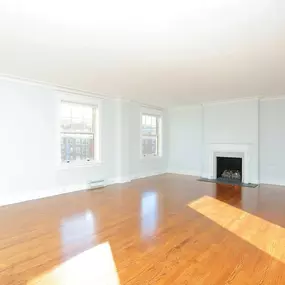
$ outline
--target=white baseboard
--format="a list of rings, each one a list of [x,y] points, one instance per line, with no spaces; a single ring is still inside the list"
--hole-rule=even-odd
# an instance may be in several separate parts
[[[211,179],[211,175],[207,173],[202,173],[201,177],[204,178],[206,178]]]
[[[178,170],[170,169],[169,168],[168,173],[177,174],[186,175],[199,177],[201,176],[199,171],[187,170]]]
[[[89,189],[89,188],[87,184],[81,184],[79,185],[75,185],[65,186],[49,190],[35,192],[22,195],[18,193],[17,194],[12,196],[10,194],[10,197],[3,200],[1,198],[0,202],[0,206],[15,204],[28,201],[40,199],[49,197],[56,196],[63,194],[85,190]]]
[[[157,171],[153,171],[155,172],[145,173],[138,174],[132,175],[130,176],[130,180],[134,180],[144,178],[153,176],[160,175],[167,173],[165,170],[165,172]]]
[[[76,184],[78,185],[74,185],[64,186],[53,189],[42,191],[35,192],[31,193],[26,193],[22,196],[19,192],[14,195],[7,198],[6,196],[5,199],[0,199],[0,206],[15,204],[28,201],[40,199],[69,193],[88,190],[90,185],[86,184]],[[166,172],[153,172],[151,173],[139,174],[128,177],[121,177],[106,179],[106,186],[114,184],[120,184],[129,182],[136,179],[163,174]]]
[[[278,186],[285,186],[285,181],[273,181],[269,179],[270,180],[266,179],[265,180],[261,180],[260,183],[260,184],[264,184]]]
[[[129,177],[118,177],[114,178],[108,179],[106,186],[115,184],[119,184],[126,183],[131,181]]]
[[[108,179],[108,184],[106,185],[119,184],[126,183],[131,181],[134,180],[148,177],[165,174],[167,172],[156,171],[155,172],[147,173],[134,174],[129,176],[123,177],[119,177],[111,179]]]
[[[86,184],[78,184],[76,185],[64,186],[54,189],[47,191],[40,191],[35,193],[31,193],[23,195],[17,192],[14,196],[9,196],[9,198],[5,197],[5,199],[0,199],[0,206],[4,206],[28,201],[40,199],[79,191],[89,190],[89,186]],[[133,180],[169,173],[186,175],[193,176],[199,176],[200,178],[200,173],[196,171],[182,170],[176,170],[170,169],[166,172],[156,171],[155,172],[145,173],[138,174],[127,177],[120,177],[108,179],[106,181],[106,186],[114,184],[120,184],[129,182]],[[265,184],[274,185],[285,186],[285,181],[281,181],[261,180],[260,183]],[[259,184],[258,182],[255,184]]]

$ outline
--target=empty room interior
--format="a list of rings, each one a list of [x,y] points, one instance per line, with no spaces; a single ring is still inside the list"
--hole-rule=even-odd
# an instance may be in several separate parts
[[[116,0],[25,0],[0,0],[0,146],[1,154],[0,177],[0,285],[268,285],[285,285],[285,0],[279,0]]]

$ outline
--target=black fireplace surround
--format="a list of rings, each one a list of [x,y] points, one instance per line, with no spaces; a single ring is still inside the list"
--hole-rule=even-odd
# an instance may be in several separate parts
[[[230,157],[217,157],[217,179],[220,180],[226,180],[230,181],[233,180],[242,182],[242,158]]]
[[[217,177],[214,179],[203,178],[203,177],[199,178],[198,181],[216,183],[220,184],[219,183],[231,185],[238,185],[244,187],[249,187],[254,188],[258,186],[258,184],[244,183],[242,181],[242,158],[230,157],[216,157],[216,161]]]

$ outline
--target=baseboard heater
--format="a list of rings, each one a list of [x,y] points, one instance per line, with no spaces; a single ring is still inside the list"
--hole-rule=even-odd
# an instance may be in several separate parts
[[[95,180],[93,181],[89,181],[88,184],[88,190],[94,190],[98,189],[103,188],[106,186],[105,180]]]

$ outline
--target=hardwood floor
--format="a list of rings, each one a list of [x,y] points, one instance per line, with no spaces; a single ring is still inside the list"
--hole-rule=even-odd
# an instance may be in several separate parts
[[[109,186],[102,192],[79,192],[0,208],[0,285],[20,284],[61,285],[82,285],[93,284],[104,285],[189,284],[230,284],[234,285],[251,284],[285,284],[285,187],[270,186],[263,185],[258,188],[242,188],[233,186],[199,182],[189,176],[167,174],[150,178],[137,180],[126,184]]]

